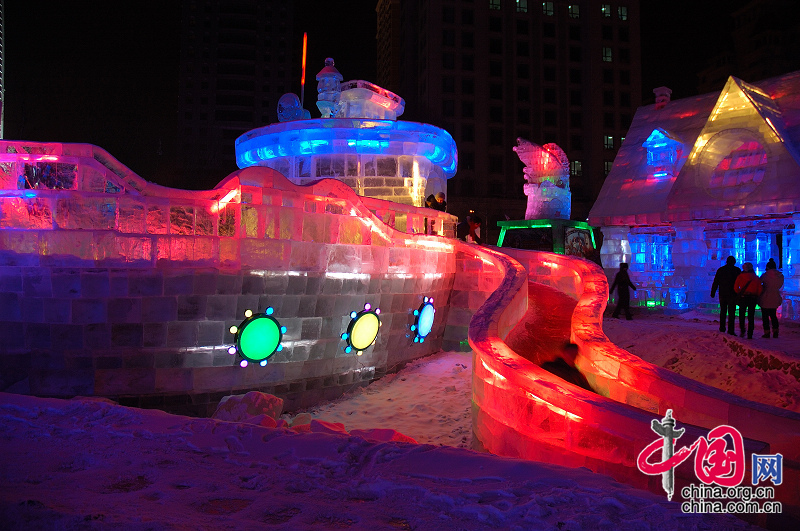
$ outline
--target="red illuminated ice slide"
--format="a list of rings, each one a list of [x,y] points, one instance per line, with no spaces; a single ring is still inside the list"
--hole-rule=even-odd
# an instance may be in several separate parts
[[[636,468],[637,455],[655,438],[650,421],[663,417],[669,408],[687,432],[687,440],[692,441],[719,425],[735,426],[744,435],[746,453],[782,453],[784,457],[784,483],[777,493],[784,502],[784,511],[800,511],[800,415],[747,400],[697,382],[641,360],[610,342],[602,332],[602,317],[608,296],[608,284],[602,268],[582,259],[549,253],[508,249],[486,249],[484,258],[505,274],[501,283],[474,315],[469,326],[469,340],[474,352],[473,394],[473,430],[477,443],[492,453],[576,467],[583,466],[635,486],[663,494],[660,476],[646,476]],[[581,347],[577,365],[597,393],[571,385],[537,366],[565,339],[570,339]],[[676,469],[677,488],[696,479],[689,465]]]

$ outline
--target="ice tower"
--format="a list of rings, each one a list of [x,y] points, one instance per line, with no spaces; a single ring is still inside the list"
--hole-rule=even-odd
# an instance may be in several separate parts
[[[428,194],[446,191],[446,181],[455,175],[457,164],[457,152],[454,140],[446,130],[426,124],[396,120],[403,113],[405,101],[394,93],[362,80],[340,83],[342,77],[330,57],[318,75],[318,106],[323,116],[318,119],[285,121],[249,131],[236,140],[236,158],[238,167],[265,166],[277,170],[294,183],[302,185],[328,177],[340,180],[355,190],[358,195],[421,207]]]
[[[800,320],[800,254],[800,130],[795,126],[800,120],[800,71],[751,84],[731,76],[721,92],[679,100],[662,97],[656,104],[639,108],[589,217],[590,224],[602,226],[604,241],[601,253],[604,267],[611,275],[621,261],[629,261],[632,280],[641,287],[632,303],[644,306],[663,306],[679,309],[717,306],[708,294],[715,270],[733,255],[739,264],[752,261],[758,275],[764,272],[766,262],[773,257],[785,277],[782,319]]]

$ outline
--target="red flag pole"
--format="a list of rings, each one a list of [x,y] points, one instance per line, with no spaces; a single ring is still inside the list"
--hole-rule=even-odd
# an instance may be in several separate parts
[[[303,39],[302,62],[301,92],[301,108],[305,107],[304,106],[304,94],[305,84],[306,66],[307,44],[307,32],[304,32]]]

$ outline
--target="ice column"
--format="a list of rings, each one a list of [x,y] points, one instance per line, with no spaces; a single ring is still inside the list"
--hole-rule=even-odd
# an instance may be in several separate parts
[[[604,238],[600,253],[603,266],[608,274],[613,271],[612,278],[618,269],[621,262],[631,263],[631,249],[628,236],[629,234],[629,227],[625,226],[607,226],[601,228]]]
[[[800,316],[800,216],[796,215],[793,218],[794,228],[785,229],[783,236],[784,246],[783,244],[782,271],[784,276],[783,299],[781,311],[781,319],[799,320]]]
[[[673,277],[669,283],[674,286],[685,285],[686,289],[686,302],[691,306],[708,302],[708,295],[710,288],[707,276],[702,274],[706,267],[708,247],[705,241],[705,223],[701,222],[675,223],[676,237],[673,246],[673,262],[675,270]]]
[[[322,115],[322,118],[330,118],[337,115],[341,90],[341,82],[344,78],[335,67],[333,58],[326,58],[325,63],[325,67],[315,76],[318,83],[318,98],[317,105]]]

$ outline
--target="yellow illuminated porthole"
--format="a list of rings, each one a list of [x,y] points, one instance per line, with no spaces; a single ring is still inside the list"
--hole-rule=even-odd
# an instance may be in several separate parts
[[[358,356],[362,355],[364,350],[373,344],[376,340],[381,323],[379,315],[381,310],[378,307],[372,310],[370,304],[365,304],[364,309],[359,312],[352,311],[350,315],[351,319],[347,331],[340,337],[347,343],[343,350],[347,353],[355,351]]]

